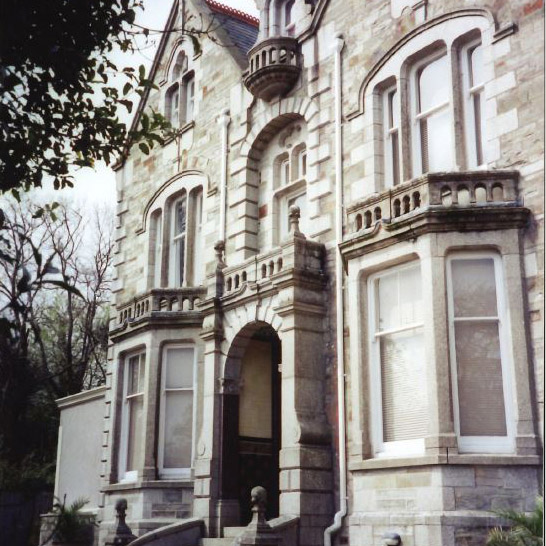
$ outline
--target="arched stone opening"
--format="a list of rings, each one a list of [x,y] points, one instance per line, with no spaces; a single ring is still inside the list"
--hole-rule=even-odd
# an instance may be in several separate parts
[[[256,321],[245,326],[237,335],[233,341],[226,359],[222,379],[223,389],[222,404],[220,497],[223,507],[225,522],[230,521],[235,524],[244,525],[249,523],[251,516],[249,500],[252,487],[262,485],[268,492],[267,519],[277,517],[279,513],[279,453],[281,445],[281,382],[279,366],[281,361],[281,342],[275,330],[268,323]]]

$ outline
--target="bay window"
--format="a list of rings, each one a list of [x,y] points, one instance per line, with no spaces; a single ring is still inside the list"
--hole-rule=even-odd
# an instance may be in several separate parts
[[[412,263],[373,275],[368,281],[369,301],[369,341],[371,392],[374,450],[377,455],[403,455],[424,452],[424,439],[428,431],[428,412],[423,325],[423,306],[420,268],[419,264]]]
[[[160,412],[159,453],[159,472],[162,477],[174,476],[179,477],[190,477],[193,455],[194,403],[195,349],[191,346],[179,345],[169,345],[164,348],[162,358]]]
[[[144,417],[143,413],[145,368],[145,352],[127,356],[124,361],[123,378],[122,431],[121,435],[120,481],[136,481],[138,473],[138,468],[142,458],[144,438],[143,433],[143,425]]]
[[[513,438],[511,412],[509,352],[506,346],[508,336],[507,313],[503,295],[502,262],[498,255],[490,253],[467,253],[450,255],[447,269],[449,329],[455,423],[460,452],[513,452]]]
[[[413,177],[432,172],[447,172],[461,169],[474,169],[486,164],[485,151],[485,123],[484,92],[485,84],[483,63],[484,47],[476,29],[471,29],[464,36],[447,33],[445,40],[437,40],[432,44],[421,41],[420,48],[407,44],[407,60],[401,62],[402,55],[387,62],[370,82],[369,103],[372,111],[368,114],[369,133],[375,139],[376,151],[374,161],[374,172],[369,175],[375,178],[374,185],[379,190],[395,186]]]

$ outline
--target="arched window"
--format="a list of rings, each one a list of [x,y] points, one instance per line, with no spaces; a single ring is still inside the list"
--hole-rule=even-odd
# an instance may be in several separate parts
[[[178,179],[155,197],[149,212],[149,252],[148,271],[147,275],[149,288],[170,287],[186,287],[197,286],[202,283],[204,277],[203,228],[203,188],[199,177],[185,176]]]
[[[170,72],[169,81],[165,97],[165,116],[173,127],[180,127],[192,121],[194,117],[195,105],[195,79],[193,71],[188,70],[188,60],[184,52],[180,51],[177,56],[173,66]]]
[[[395,52],[370,71],[369,79],[365,84],[363,97],[366,137],[374,140],[374,157],[370,158],[374,168],[367,171],[365,179],[376,192],[427,173],[476,168],[487,163],[484,155],[486,134],[484,110],[484,82],[483,53],[487,46],[482,40],[489,23],[484,17],[474,15],[458,19],[442,21],[432,28],[416,30],[412,39],[406,39]]]

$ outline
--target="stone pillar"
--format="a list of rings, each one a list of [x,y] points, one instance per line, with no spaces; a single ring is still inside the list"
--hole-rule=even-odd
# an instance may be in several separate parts
[[[257,545],[264,546],[278,546],[281,541],[281,537],[275,534],[273,530],[265,519],[267,497],[266,490],[260,486],[252,488],[251,495],[251,501],[253,517],[251,521],[244,532],[234,543],[246,546],[253,546]]]
[[[224,241],[218,241],[215,245],[217,263],[214,275],[208,278],[208,297],[199,307],[205,314],[201,336],[204,341],[203,400],[202,405],[203,412],[201,429],[197,441],[194,474],[194,516],[204,520],[208,536],[218,536],[220,530],[218,518],[219,480],[220,473],[221,427],[222,423],[220,386],[217,379],[220,375],[221,365],[223,359],[222,350],[223,332],[221,306],[219,299],[223,292],[224,281],[223,270],[226,266],[223,260]]]
[[[279,304],[275,311],[283,320],[279,335],[282,341],[282,448],[280,454],[280,515],[296,515],[300,517],[300,545],[315,545],[322,542],[323,532],[330,522],[332,514],[331,432],[326,418],[324,405],[325,393],[324,328],[325,306],[324,296],[325,280],[322,274],[324,247],[317,243],[306,241],[299,231],[295,218],[290,218],[293,225],[291,237],[282,244],[285,275],[276,276],[275,283],[279,290]],[[290,216],[297,216],[295,209]]]

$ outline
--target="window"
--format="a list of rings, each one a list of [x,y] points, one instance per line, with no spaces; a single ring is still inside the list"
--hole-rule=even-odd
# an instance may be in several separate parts
[[[159,472],[162,477],[176,476],[181,477],[190,477],[193,458],[194,407],[193,398],[193,391],[195,368],[195,352],[193,346],[173,345],[164,348],[162,361],[159,444]]]
[[[453,254],[448,260],[448,302],[449,326],[455,423],[460,452],[513,452],[510,387],[507,343],[508,331],[506,307],[503,296],[502,263],[499,255],[486,253]]]
[[[185,94],[185,116],[184,121],[187,123],[194,119],[195,90],[195,79],[192,73],[185,78],[183,82],[184,83],[183,87]]]
[[[464,105],[465,115],[465,129],[467,162],[470,167],[478,167],[484,163],[483,150],[483,132],[485,125],[484,98],[483,63],[483,49],[481,43],[472,43],[462,49],[461,59],[462,65]]]
[[[465,21],[444,21],[433,29],[424,29],[412,39],[400,44],[396,54],[380,60],[371,71],[370,80],[364,84],[365,92],[362,103],[364,108],[366,137],[374,140],[373,169],[366,169],[365,182],[380,191],[426,173],[480,168],[486,164],[485,83],[483,61],[486,45],[482,44],[481,36],[488,24],[482,17],[472,17]],[[461,29],[466,27],[467,31],[461,34]]]
[[[165,97],[165,115],[173,127],[179,127],[193,120],[195,108],[195,80],[193,71],[188,71],[188,60],[184,53],[180,52],[171,71],[170,78],[170,82]]]
[[[195,193],[194,198],[194,203],[195,225],[192,245],[194,250],[193,255],[194,256],[193,263],[193,274],[192,279],[194,285],[200,284],[203,279],[203,251],[202,244],[203,246],[202,227],[203,220],[202,201],[202,190],[198,189]]]
[[[414,118],[412,126],[413,134],[413,157],[416,169],[415,175],[428,172],[445,171],[452,169],[454,165],[454,150],[452,134],[452,121],[451,116],[449,64],[447,54],[443,55],[418,67],[414,70],[413,93],[412,99]]]
[[[203,280],[202,241],[202,216],[203,196],[201,187],[193,189],[189,195],[189,204],[187,192],[183,193],[171,201],[170,210],[169,280],[169,286],[175,287],[196,285]]]
[[[122,413],[122,441],[120,463],[120,481],[136,481],[138,474],[138,469],[142,462],[144,437],[143,432],[144,423],[143,406],[145,383],[145,352],[127,356],[124,365],[123,402]]]
[[[400,118],[398,94],[396,87],[392,87],[383,94],[384,102],[383,106],[384,118],[383,124],[384,130],[384,146],[385,168],[385,179],[388,185],[397,185],[400,181],[400,151],[399,136]]]
[[[152,257],[154,266],[153,273],[153,287],[160,287],[162,282],[161,274],[162,270],[162,218],[161,211],[156,211],[152,216],[152,227],[153,253]]]
[[[374,450],[377,455],[404,455],[424,452],[424,438],[428,432],[428,412],[423,325],[423,302],[421,292],[421,277],[419,264],[413,263],[373,275],[368,281],[369,305],[369,340],[371,392]]]
[[[172,210],[171,231],[170,274],[171,284],[175,286],[182,286],[184,278],[186,243],[186,196],[184,195],[173,203]]]

